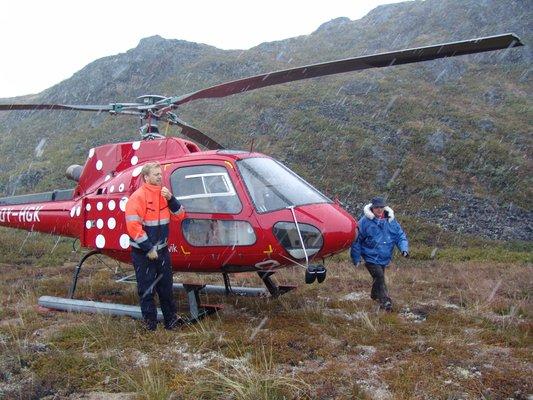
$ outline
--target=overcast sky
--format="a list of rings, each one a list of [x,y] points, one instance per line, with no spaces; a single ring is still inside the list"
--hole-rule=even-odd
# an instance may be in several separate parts
[[[195,1],[161,0],[152,2],[133,0],[126,1],[92,0],[14,0],[3,2],[0,17],[1,50],[0,77],[0,98],[37,93],[69,77],[89,63],[99,58],[123,52],[136,46],[141,38],[157,34],[168,39],[178,39],[208,44],[224,49],[247,49],[263,42],[268,42],[311,33],[322,23],[338,17],[347,17],[353,20],[361,18],[377,5],[398,2],[402,0],[331,0],[314,2],[297,0],[270,0],[259,3],[252,0],[229,0]]]

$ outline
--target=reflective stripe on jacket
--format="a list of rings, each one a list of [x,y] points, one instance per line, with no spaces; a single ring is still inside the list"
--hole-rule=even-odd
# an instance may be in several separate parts
[[[145,183],[131,195],[126,205],[125,215],[127,231],[130,237],[130,243],[132,247],[140,249],[147,253],[155,246],[157,250],[165,247],[167,243],[170,218],[180,220],[183,215],[180,203],[173,195],[168,202],[161,194],[161,186]]]

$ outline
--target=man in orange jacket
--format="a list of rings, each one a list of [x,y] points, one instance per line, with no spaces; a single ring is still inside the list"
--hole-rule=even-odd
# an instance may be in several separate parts
[[[125,214],[127,230],[130,237],[131,253],[136,276],[138,292],[142,314],[146,329],[153,331],[157,326],[157,309],[154,303],[154,288],[158,294],[162,312],[164,317],[164,324],[166,329],[172,329],[178,324],[179,320],[176,315],[176,307],[172,291],[172,269],[167,242],[171,217],[181,219],[184,213],[183,209],[178,201],[166,187],[162,187],[162,171],[160,163],[148,163],[142,167],[141,175],[144,182],[130,197],[127,203]]]

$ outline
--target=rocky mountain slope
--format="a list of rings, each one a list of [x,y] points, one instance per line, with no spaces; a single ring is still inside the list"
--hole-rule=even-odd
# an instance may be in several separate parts
[[[514,0],[423,0],[380,6],[358,21],[340,18],[325,23],[310,35],[262,44],[248,50],[225,51],[205,45],[156,37],[144,38],[134,50],[94,61],[68,79],[36,95],[1,101],[104,104],[132,100],[140,94],[155,93],[166,95],[184,94],[217,83],[260,73],[312,63],[404,48],[509,32],[517,33],[527,46],[517,49],[328,77],[277,86],[217,100],[199,100],[178,110],[180,116],[228,147],[249,148],[253,139],[254,148],[280,160],[332,197],[337,197],[357,216],[363,204],[376,193],[387,196],[400,215],[409,216],[410,225],[422,220],[456,232],[469,233],[496,239],[532,239],[531,161],[531,51],[533,3]],[[89,148],[103,143],[136,138],[137,121],[108,115],[71,112],[15,112],[0,114],[0,192],[7,195],[70,186],[62,174],[69,164],[83,162]]]

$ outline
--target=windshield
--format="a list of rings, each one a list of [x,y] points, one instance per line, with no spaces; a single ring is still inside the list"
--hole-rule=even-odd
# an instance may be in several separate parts
[[[292,206],[317,203],[327,203],[331,201],[319,192],[297,175],[281,164],[270,158],[247,158],[237,162],[239,170],[244,180],[246,187],[252,198],[254,205],[258,212],[265,212],[277,210]]]

